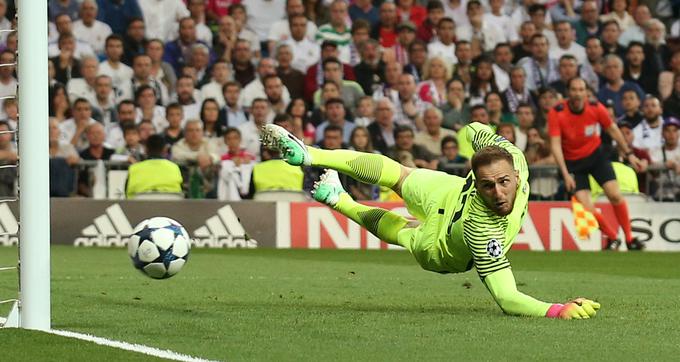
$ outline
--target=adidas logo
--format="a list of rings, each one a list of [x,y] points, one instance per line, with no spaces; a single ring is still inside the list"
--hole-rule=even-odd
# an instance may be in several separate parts
[[[0,206],[0,245],[7,246],[18,245],[18,223],[16,218],[12,211],[6,203],[2,203]]]
[[[238,218],[235,214],[231,206],[225,205],[217,211],[217,215],[213,216],[206,220],[205,225],[200,227],[193,232],[195,238],[193,243],[199,247],[224,248],[222,247],[233,248],[239,247],[246,248],[257,248],[257,240],[248,238],[245,231]]]
[[[94,219],[94,223],[81,230],[82,237],[74,239],[74,246],[100,246],[104,247],[115,246],[126,246],[129,240],[128,236],[132,234],[133,229],[130,223],[119,204],[113,204],[107,208],[104,214]]]

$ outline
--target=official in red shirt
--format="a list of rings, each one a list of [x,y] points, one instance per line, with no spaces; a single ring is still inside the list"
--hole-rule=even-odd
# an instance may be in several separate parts
[[[548,114],[548,130],[550,137],[551,149],[561,171],[568,192],[574,192],[576,198],[590,212],[596,217],[600,228],[607,238],[605,249],[617,249],[620,244],[615,229],[606,223],[601,213],[597,211],[592,203],[588,176],[591,175],[601,186],[612,205],[619,223],[623,229],[629,250],[641,250],[645,246],[632,236],[630,221],[627,204],[621,193],[611,163],[607,158],[601,144],[600,133],[602,128],[616,141],[617,145],[633,167],[638,170],[642,167],[640,161],[629,147],[617,125],[612,121],[605,107],[596,100],[589,100],[585,81],[577,77],[568,82],[568,99],[557,104]]]

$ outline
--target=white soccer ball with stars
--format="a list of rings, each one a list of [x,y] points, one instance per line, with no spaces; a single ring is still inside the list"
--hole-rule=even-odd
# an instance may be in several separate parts
[[[165,217],[154,217],[143,221],[136,226],[128,242],[128,252],[134,266],[147,276],[156,279],[162,279],[169,278],[178,273],[188,260],[191,244],[191,240],[185,228],[175,220]]]

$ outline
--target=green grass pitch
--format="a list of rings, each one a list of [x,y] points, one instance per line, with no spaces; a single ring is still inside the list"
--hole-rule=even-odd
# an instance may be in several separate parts
[[[203,358],[234,361],[245,360],[463,361],[469,360],[677,360],[680,355],[680,257],[676,254],[642,253],[550,253],[510,252],[510,257],[520,290],[543,300],[560,301],[581,295],[601,301],[602,310],[594,320],[568,321],[504,316],[473,272],[459,275],[440,275],[421,270],[408,253],[392,251],[227,250],[193,250],[188,264],[180,274],[168,280],[157,281],[144,277],[132,267],[125,250],[52,247],[52,328],[80,332],[117,340],[151,346]],[[35,332],[0,330],[1,359],[15,361],[66,360],[150,360],[142,355]],[[0,273],[0,300],[16,293],[16,274],[5,272]],[[16,261],[16,248],[0,248],[0,266]]]

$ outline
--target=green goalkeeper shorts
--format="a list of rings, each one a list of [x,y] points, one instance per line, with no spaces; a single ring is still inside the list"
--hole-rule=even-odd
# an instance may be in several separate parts
[[[423,269],[435,272],[444,273],[461,272],[469,270],[470,255],[462,240],[448,240],[447,229],[466,179],[441,172],[423,169],[415,169],[408,175],[402,186],[402,195],[409,213],[421,222],[419,226],[402,230],[399,234],[399,243],[410,251]]]

